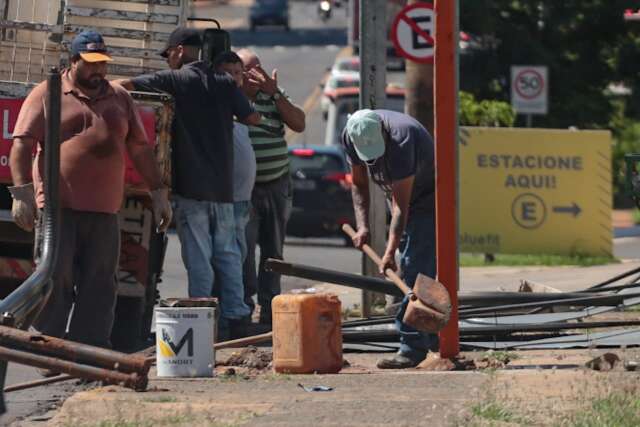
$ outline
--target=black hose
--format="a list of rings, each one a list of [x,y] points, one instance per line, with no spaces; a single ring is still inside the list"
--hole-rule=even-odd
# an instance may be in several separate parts
[[[50,69],[47,80],[48,89],[47,93],[45,118],[46,124],[44,150],[45,162],[44,180],[45,204],[42,221],[43,244],[41,256],[36,269],[20,286],[0,302],[0,314],[11,319],[13,326],[23,329],[27,329],[35,319],[49,297],[53,287],[52,278],[54,268],[56,264],[59,244],[60,220],[59,194],[60,146],[61,88],[61,76],[56,67]]]

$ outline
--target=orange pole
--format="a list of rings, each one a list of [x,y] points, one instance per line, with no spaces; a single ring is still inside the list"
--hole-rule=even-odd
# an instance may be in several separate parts
[[[459,275],[458,266],[458,230],[457,181],[457,53],[457,0],[436,0],[434,5],[435,17],[434,104],[435,124],[434,128],[435,140],[436,190],[437,269],[438,280],[443,283],[449,292],[453,306],[451,318],[448,324],[439,334],[440,346],[440,354],[443,359],[457,356],[459,351],[458,304],[457,296]]]

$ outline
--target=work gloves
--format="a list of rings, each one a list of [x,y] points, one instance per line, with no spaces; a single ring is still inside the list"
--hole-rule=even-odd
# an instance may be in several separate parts
[[[165,232],[169,227],[172,217],[172,211],[169,200],[168,189],[166,188],[162,188],[151,191],[152,205],[152,209],[157,229],[157,232]]]
[[[12,216],[16,224],[25,231],[33,231],[37,211],[33,183],[9,187],[8,188],[13,198],[12,209]]]

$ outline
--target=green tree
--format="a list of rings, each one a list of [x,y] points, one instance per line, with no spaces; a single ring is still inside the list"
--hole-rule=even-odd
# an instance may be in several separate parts
[[[461,87],[481,99],[488,98],[509,101],[510,65],[545,65],[549,67],[549,114],[535,119],[538,126],[561,128],[572,126],[583,128],[606,128],[616,109],[605,91],[612,82],[622,82],[631,88],[640,88],[640,23],[623,21],[624,9],[640,9],[640,0],[461,0],[460,12],[461,28],[479,37],[481,48],[461,58]],[[636,95],[638,102],[632,105],[640,106],[640,95]]]

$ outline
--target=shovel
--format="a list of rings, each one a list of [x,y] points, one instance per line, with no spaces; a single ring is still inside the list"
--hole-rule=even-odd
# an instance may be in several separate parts
[[[402,322],[420,331],[431,333],[439,332],[448,323],[451,313],[451,303],[449,294],[443,284],[427,276],[420,273],[417,277],[412,290],[391,268],[386,268],[383,273],[390,280],[410,299]],[[369,245],[363,244],[362,251],[381,268],[382,260]],[[344,224],[342,229],[351,239],[357,233],[349,224]]]

